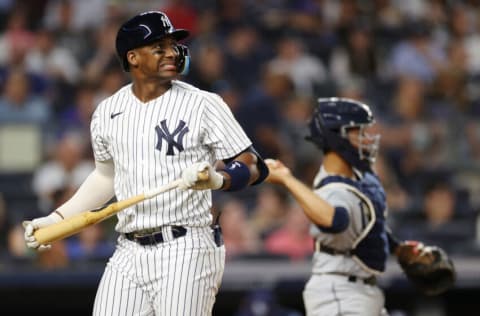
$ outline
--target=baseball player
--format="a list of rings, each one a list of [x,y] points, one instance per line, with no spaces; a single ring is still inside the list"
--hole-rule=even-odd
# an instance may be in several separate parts
[[[120,233],[115,252],[108,262],[100,283],[94,303],[93,315],[210,315],[224,270],[225,250],[218,237],[212,233],[211,190],[235,191],[263,181],[268,174],[268,169],[222,99],[218,95],[203,91],[177,79],[178,73],[185,73],[189,64],[188,48],[176,42],[188,37],[188,31],[174,28],[163,12],[151,11],[136,15],[121,26],[116,37],[116,49],[124,70],[131,74],[132,82],[101,102],[94,113],[91,123],[91,135],[96,167],[71,199],[47,216],[35,219],[26,225],[25,236],[28,247],[46,250],[50,245],[39,245],[33,234],[36,229],[47,226],[86,210],[97,207],[110,200],[114,195],[120,200],[166,184],[178,178],[183,180],[179,188],[121,211],[115,229]],[[208,170],[208,180],[199,180],[198,172]]]
[[[309,125],[311,134],[307,138],[316,144],[324,154],[322,165],[314,180],[313,190],[294,177],[286,166],[278,160],[266,160],[270,173],[266,181],[281,185],[288,189],[304,209],[305,213],[313,223],[311,231],[315,239],[312,275],[304,289],[303,298],[307,315],[386,315],[383,292],[376,284],[376,276],[384,271],[387,258],[390,252],[385,223],[386,209],[385,191],[371,167],[376,155],[380,136],[369,133],[369,128],[374,121],[370,108],[366,105],[351,99],[335,98],[318,99],[318,104]]]

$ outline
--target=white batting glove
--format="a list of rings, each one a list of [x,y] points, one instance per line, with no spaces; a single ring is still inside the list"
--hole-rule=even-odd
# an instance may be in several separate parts
[[[192,165],[186,168],[182,173],[182,182],[179,186],[180,189],[185,190],[189,189],[202,190],[211,189],[215,190],[221,188],[223,184],[223,176],[219,173],[215,171],[211,165],[207,162],[199,162]],[[208,169],[208,180],[203,180],[199,179],[199,173]]]
[[[35,230],[54,224],[61,221],[63,219],[59,215],[55,213],[51,213],[50,215],[43,217],[37,218],[31,221],[24,221],[22,224],[25,229],[24,237],[27,247],[30,248],[35,249],[39,251],[43,251],[47,250],[51,248],[50,244],[43,245],[39,244],[34,235]]]

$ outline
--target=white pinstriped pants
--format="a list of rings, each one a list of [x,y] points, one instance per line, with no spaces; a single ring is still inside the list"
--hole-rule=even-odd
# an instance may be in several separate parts
[[[387,316],[388,314],[384,306],[385,301],[383,292],[379,287],[365,284],[361,281],[353,282],[349,282],[346,276],[325,274],[323,275],[312,275],[310,279],[307,283],[303,292],[303,298],[307,316]]]
[[[166,235],[165,242],[150,246],[143,246],[128,240],[123,237],[119,237],[116,250],[108,262],[97,291],[93,311],[93,316],[145,316],[149,315],[164,316],[196,315],[198,316],[211,315],[216,296],[222,279],[225,263],[225,246],[217,247],[214,241],[212,232],[209,227],[188,227],[186,235],[173,240],[171,233]]]

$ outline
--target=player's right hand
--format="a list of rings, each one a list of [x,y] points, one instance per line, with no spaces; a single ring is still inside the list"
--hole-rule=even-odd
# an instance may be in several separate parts
[[[178,187],[183,190],[189,189],[202,190],[211,189],[216,190],[221,188],[223,184],[223,176],[214,169],[209,162],[200,162],[199,163],[195,163],[183,170],[182,175],[182,182]],[[208,179],[204,180],[200,179],[199,174],[206,170],[208,171]]]
[[[292,176],[290,169],[283,164],[280,160],[268,159],[264,159],[265,163],[267,166],[269,170],[269,174],[265,181],[270,183],[279,184],[284,184],[285,180],[289,177]]]
[[[23,221],[22,224],[25,230],[24,237],[27,247],[30,248],[35,249],[39,251],[43,251],[47,250],[51,248],[51,244],[42,245],[44,244],[39,244],[34,235],[35,230],[54,224],[62,220],[60,216],[55,213],[53,213],[47,216],[38,218],[31,221]]]

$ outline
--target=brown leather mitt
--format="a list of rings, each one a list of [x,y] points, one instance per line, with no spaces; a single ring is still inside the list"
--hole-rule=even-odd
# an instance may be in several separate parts
[[[413,283],[416,288],[426,295],[437,295],[444,292],[454,284],[456,277],[455,269],[453,263],[444,250],[436,246],[426,246],[422,243],[417,241],[404,241],[394,250],[399,264],[409,280]]]

